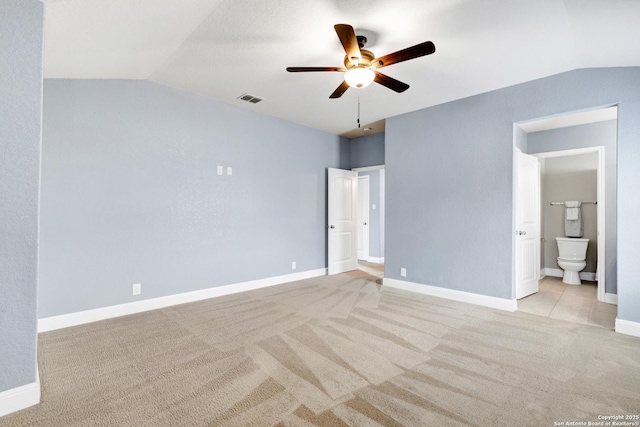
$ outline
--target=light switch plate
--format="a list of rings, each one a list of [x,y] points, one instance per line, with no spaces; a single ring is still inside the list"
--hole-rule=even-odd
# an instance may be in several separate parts
[[[232,167],[228,166],[227,169],[227,175],[232,175]]]
[[[223,166],[217,166],[217,175],[223,175]]]

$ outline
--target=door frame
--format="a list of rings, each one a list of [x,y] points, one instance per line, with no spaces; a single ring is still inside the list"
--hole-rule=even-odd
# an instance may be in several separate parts
[[[360,167],[352,168],[351,170],[359,173],[371,171],[380,170],[381,174],[381,197],[379,209],[383,208],[382,207],[382,203],[384,202],[386,210],[386,186],[385,165],[384,164],[378,165],[364,167]],[[381,222],[380,227],[380,237],[381,245],[384,252],[384,241],[385,224]],[[369,257],[369,261],[377,263],[384,263],[384,256],[380,258],[375,258]],[[371,218],[371,206],[369,206],[370,216]],[[385,218],[386,221],[386,215]]]
[[[598,274],[597,281],[597,300],[603,302],[608,302],[606,296],[606,220],[605,175],[605,146],[596,146],[590,147],[531,154],[540,158],[545,158],[562,157],[583,154],[594,153],[598,153],[597,186],[596,196],[597,233],[598,240],[597,245],[597,270]]]
[[[370,226],[370,176],[358,174],[358,200],[357,211],[358,229],[361,227],[362,222],[366,219],[366,223],[363,226],[362,234],[359,229],[358,232],[358,240],[362,239],[363,246],[362,249],[362,258],[360,255],[360,247],[358,247],[358,259],[360,260],[369,261],[370,253],[370,232],[369,234]],[[366,208],[366,217],[360,216],[363,214],[360,203],[361,201],[361,196]]]

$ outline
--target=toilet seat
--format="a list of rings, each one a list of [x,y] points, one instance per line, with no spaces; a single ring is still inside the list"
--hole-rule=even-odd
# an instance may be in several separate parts
[[[569,262],[584,262],[585,260],[576,259],[570,258],[566,258],[558,257],[557,259],[558,261]]]

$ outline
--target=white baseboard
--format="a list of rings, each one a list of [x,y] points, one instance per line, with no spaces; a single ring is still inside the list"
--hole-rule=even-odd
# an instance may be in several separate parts
[[[89,310],[44,318],[38,320],[38,332],[45,332],[117,317],[201,300],[262,288],[295,281],[326,275],[326,269],[319,269],[233,284],[167,296]]]
[[[636,322],[628,321],[616,318],[615,323],[615,332],[633,336],[640,337],[640,323]]]
[[[605,293],[605,298],[603,302],[616,305],[618,304],[618,296],[617,294]]]
[[[563,270],[559,269],[551,268],[544,268],[544,274],[545,276],[558,277],[563,277]]]
[[[542,279],[546,276],[546,270],[547,269],[543,268],[540,270],[540,274],[539,278]]]
[[[37,404],[39,403],[41,394],[39,381],[38,381],[12,389],[6,391],[0,392],[0,417],[10,414]]]
[[[473,304],[496,309],[513,312],[517,310],[517,300],[512,300],[455,290],[410,282],[387,278],[383,278],[383,283],[382,290],[386,290],[397,289],[422,294],[438,297],[451,300]]]
[[[596,277],[595,273],[589,272],[581,272],[579,273],[581,280],[582,280],[594,282],[596,281]]]
[[[376,263],[380,264],[384,263],[384,257],[368,257],[367,260],[367,262]]]
[[[559,277],[563,277],[564,273],[563,269],[549,268],[544,268],[541,273],[541,277],[544,276]],[[587,272],[580,272],[579,274],[581,280],[590,281],[596,281],[595,273]]]

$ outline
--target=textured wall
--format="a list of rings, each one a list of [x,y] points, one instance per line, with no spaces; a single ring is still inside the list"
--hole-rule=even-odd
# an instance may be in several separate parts
[[[385,133],[379,133],[349,140],[350,152],[350,167],[353,168],[383,165],[385,164]]]
[[[297,272],[326,268],[326,167],[348,168],[348,140],[202,97],[141,81],[45,80],[42,183],[40,317],[45,317],[291,273],[291,261],[297,261]],[[233,167],[233,175],[217,176],[217,165]],[[142,283],[142,294],[134,298],[130,289],[133,283]]]
[[[606,286],[606,292],[615,294],[617,290],[617,120],[606,121],[527,134],[527,149],[529,154],[566,150],[589,147],[605,146],[605,188],[606,206],[605,244],[606,258],[605,262]]]
[[[586,109],[618,104],[618,228],[625,231],[618,234],[618,315],[621,319],[640,322],[640,288],[637,284],[637,261],[640,257],[640,223],[636,220],[640,205],[640,120],[640,67],[576,70],[387,119],[385,136],[385,161],[387,176],[385,276],[399,280],[400,267],[406,267],[408,281],[509,299],[514,297],[513,240],[513,123]]]
[[[35,0],[3,0],[0,4],[0,275],[0,392],[34,382],[36,378],[37,291],[38,211],[39,170],[42,88],[42,42],[43,4]]]

